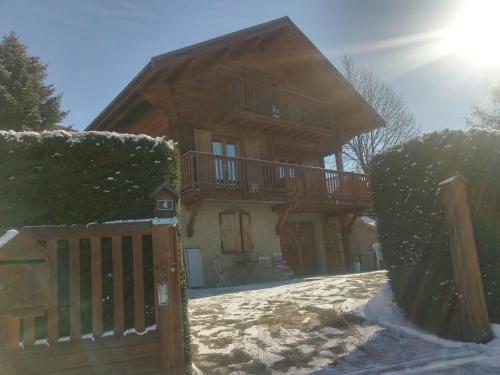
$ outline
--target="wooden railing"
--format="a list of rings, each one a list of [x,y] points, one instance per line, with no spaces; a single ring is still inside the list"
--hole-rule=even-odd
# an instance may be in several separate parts
[[[278,121],[280,120],[292,122],[302,125],[326,128],[331,128],[334,123],[334,119],[332,106],[327,102],[317,99],[294,93],[265,84],[241,78],[233,78],[228,84],[221,97],[224,111],[239,110],[245,111],[265,116],[269,119]]]
[[[240,193],[249,198],[267,194],[283,200],[293,197],[343,204],[369,204],[370,198],[368,179],[366,175],[284,163],[237,157],[231,157],[191,151],[181,155],[181,180],[183,192],[194,190],[222,193],[227,192]]]

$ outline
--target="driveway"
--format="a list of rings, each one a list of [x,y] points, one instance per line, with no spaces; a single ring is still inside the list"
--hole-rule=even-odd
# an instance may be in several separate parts
[[[418,373],[461,374],[490,373],[491,367],[482,367],[477,364],[483,354],[480,346],[472,344],[457,344],[394,326],[382,325],[376,321],[364,319],[369,305],[376,311],[381,301],[379,290],[391,289],[385,286],[387,279],[384,271],[350,275],[317,277],[280,282],[227,288],[190,291],[191,297],[189,308],[192,334],[192,348],[194,365],[201,374],[351,374]],[[450,365],[454,366],[450,373]]]

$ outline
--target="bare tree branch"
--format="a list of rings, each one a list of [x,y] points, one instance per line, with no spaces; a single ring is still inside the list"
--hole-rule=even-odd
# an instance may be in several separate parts
[[[489,108],[483,108],[475,104],[472,107],[471,113],[472,117],[471,119],[466,119],[467,124],[474,127],[491,128],[500,129],[500,79],[495,83],[491,84],[487,86],[487,90],[490,96],[490,104]]]
[[[385,120],[386,126],[355,137],[346,144],[343,149],[344,161],[354,169],[368,174],[370,162],[376,153],[387,148],[406,141],[419,134],[420,130],[416,123],[415,117],[394,89],[374,76],[371,71],[356,66],[351,57],[345,56],[343,60],[343,72],[346,78],[353,86],[380,115]]]

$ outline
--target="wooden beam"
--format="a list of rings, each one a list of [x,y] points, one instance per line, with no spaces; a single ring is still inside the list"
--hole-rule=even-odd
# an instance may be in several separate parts
[[[287,25],[276,30],[263,34],[259,40],[257,41],[256,46],[260,52],[265,52],[273,42],[280,38],[283,35],[291,29]]]
[[[257,46],[262,36],[258,35],[250,38],[245,42],[243,42],[237,47],[233,47],[231,51],[229,53],[229,57],[235,60],[241,59],[244,55],[250,52],[252,46]]]
[[[279,214],[279,218],[278,223],[276,226],[276,235],[280,235],[282,229],[290,213],[297,208],[300,203],[301,202],[290,202],[283,211],[283,208]]]
[[[192,57],[188,58],[179,64],[176,68],[172,70],[168,76],[162,81],[166,83],[171,83],[178,79],[184,74],[190,70],[195,64],[197,61],[197,59]]]
[[[187,237],[190,238],[194,235],[194,226],[199,209],[201,205],[201,200],[198,200],[193,202],[190,206],[191,206],[191,213],[189,221],[187,225]]]
[[[353,270],[353,260],[351,242],[349,237],[352,231],[352,227],[355,221],[358,217],[360,213],[356,212],[351,214],[353,215],[348,221],[345,213],[341,213],[339,216],[339,219],[341,227],[342,241],[344,253],[345,265],[346,270]]]
[[[149,102],[153,107],[158,109],[167,123],[166,130],[167,128],[167,136],[174,139],[177,139],[177,122],[179,115],[177,109],[175,84],[168,84],[170,85],[155,86],[154,88],[138,90],[139,95]]]
[[[462,176],[455,176],[444,181],[439,184],[439,194],[445,213],[445,218],[449,236],[449,245],[453,271],[453,276],[459,300],[459,311],[462,327],[462,339],[466,341],[473,341],[479,343],[490,341],[493,337],[490,324],[476,245],[472,223],[465,181]]]
[[[0,341],[2,344],[0,347],[0,353],[3,361],[0,364],[0,373],[6,375],[15,375],[19,373],[19,347],[20,325],[20,319],[16,318],[2,318],[0,321]]]

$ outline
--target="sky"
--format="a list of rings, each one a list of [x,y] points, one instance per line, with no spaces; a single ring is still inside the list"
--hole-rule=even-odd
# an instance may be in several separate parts
[[[344,54],[351,55],[358,65],[373,71],[378,77],[388,83],[401,95],[424,132],[447,128],[463,128],[473,103],[483,103],[486,97],[484,87],[492,69],[463,56],[440,56],[430,38],[438,31],[452,24],[463,5],[460,0],[299,0],[275,1],[201,0],[195,1],[139,0],[82,0],[78,1],[48,0],[0,0],[0,35],[15,31],[28,48],[30,54],[40,56],[42,61],[49,64],[47,82],[55,85],[57,91],[63,93],[62,108],[70,112],[63,125],[72,125],[77,129],[84,129],[140,70],[153,56],[287,15],[338,68]]]

